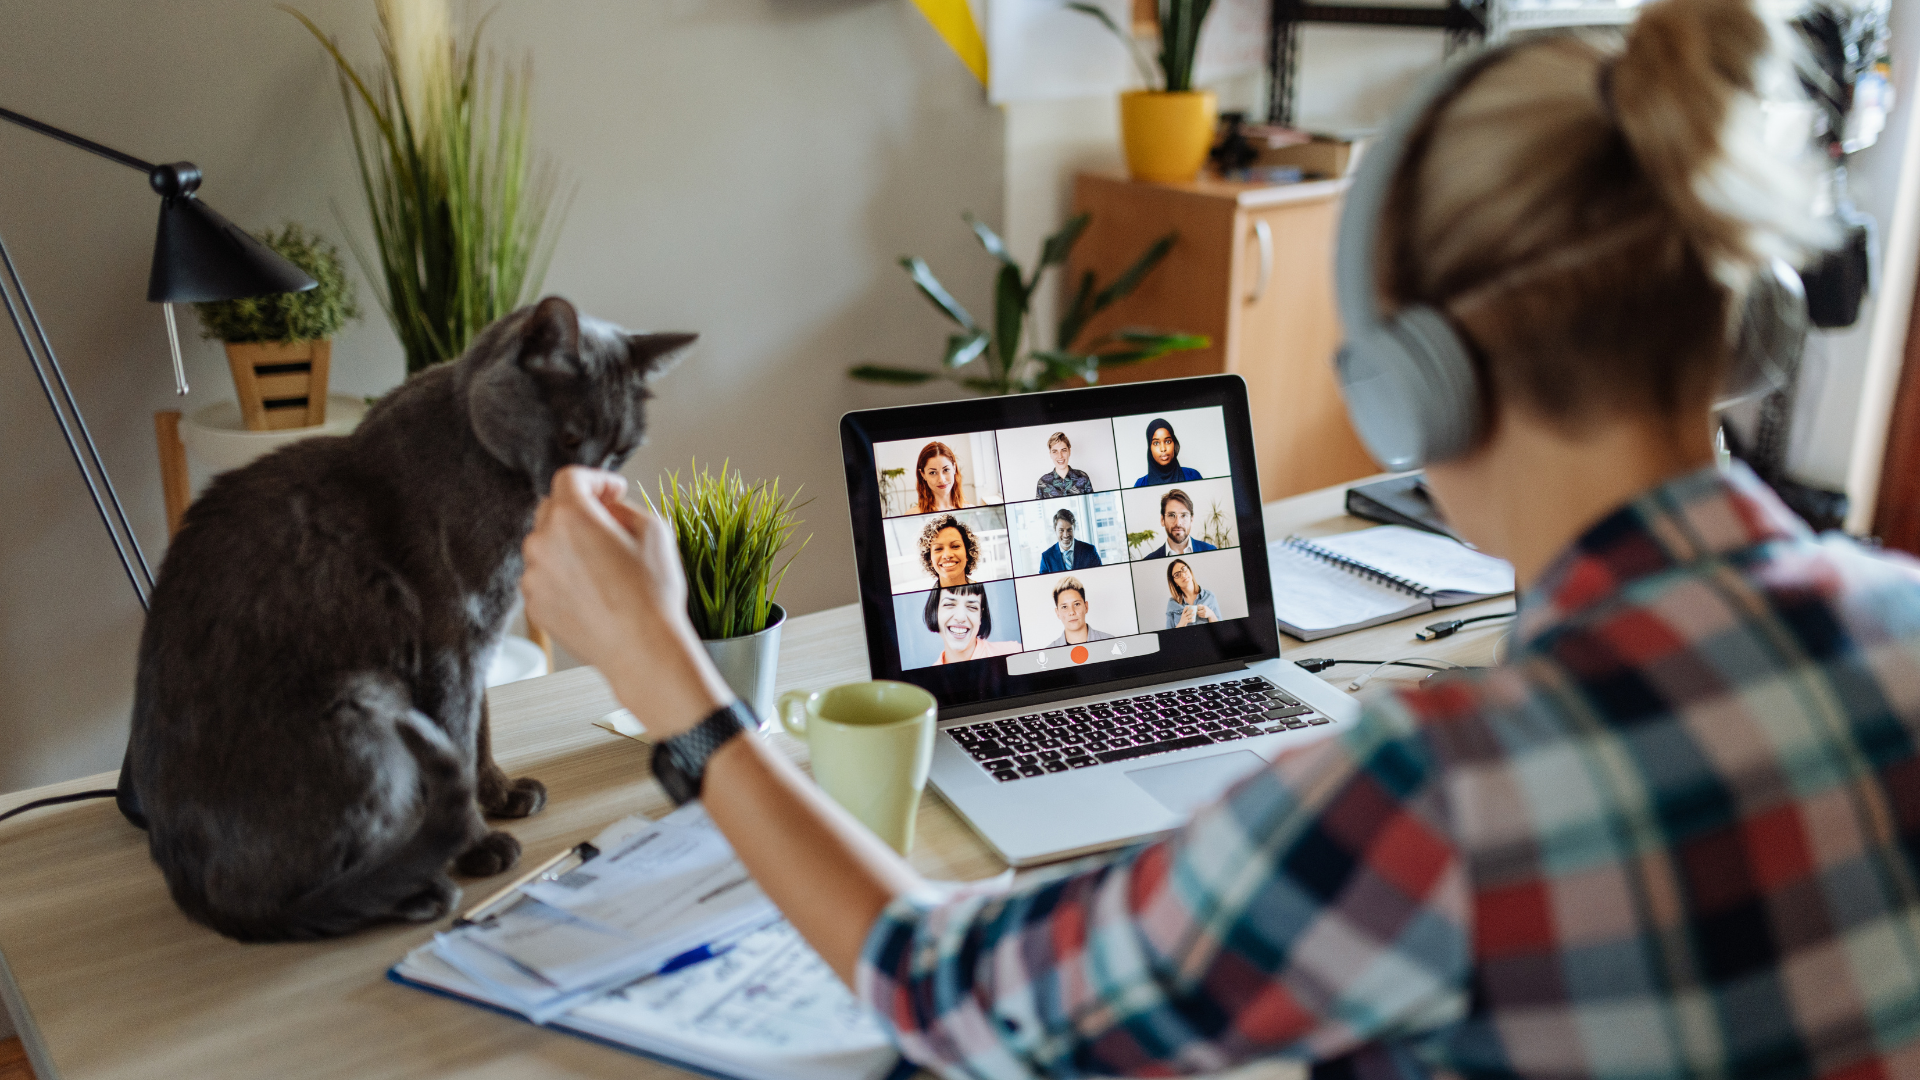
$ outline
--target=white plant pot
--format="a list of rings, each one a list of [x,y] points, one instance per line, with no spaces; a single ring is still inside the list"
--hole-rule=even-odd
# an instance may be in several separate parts
[[[723,679],[739,698],[754,710],[763,733],[773,729],[775,718],[775,687],[781,628],[787,615],[779,604],[770,607],[768,628],[755,634],[716,640],[703,639],[702,643]]]

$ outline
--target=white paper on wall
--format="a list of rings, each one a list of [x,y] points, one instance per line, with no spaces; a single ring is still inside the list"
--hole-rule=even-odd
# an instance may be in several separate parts
[[[1200,40],[1195,61],[1194,83],[1199,87],[1225,79],[1263,70],[1266,65],[1271,9],[1269,0],[1213,0]]]
[[[1066,7],[1066,0],[987,0],[987,36],[990,72],[989,101],[999,104],[1100,96],[1140,86],[1140,77],[1124,42],[1093,17]],[[1086,0],[1104,9],[1120,28],[1130,26],[1130,0]]]

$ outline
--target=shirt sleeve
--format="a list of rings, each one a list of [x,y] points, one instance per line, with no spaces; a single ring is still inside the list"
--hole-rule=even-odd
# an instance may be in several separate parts
[[[1279,1054],[1326,1061],[1371,1043],[1438,1027],[1463,1016],[1470,947],[1465,869],[1450,837],[1433,759],[1403,713],[1370,710],[1342,735],[1291,754],[1242,782],[1167,840],[1031,877],[1007,891],[936,902],[904,898],[885,909],[868,936],[857,978],[857,993],[891,1026],[905,1055],[950,1077],[1157,1075],[1218,1069],[1252,1058]]]

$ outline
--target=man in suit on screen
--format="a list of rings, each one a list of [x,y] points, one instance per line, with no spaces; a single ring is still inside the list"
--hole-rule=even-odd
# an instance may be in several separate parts
[[[1053,520],[1058,540],[1057,545],[1051,545],[1043,552],[1038,573],[1044,574],[1099,567],[1102,563],[1097,549],[1091,544],[1073,539],[1077,520],[1070,510],[1062,508],[1054,516]]]

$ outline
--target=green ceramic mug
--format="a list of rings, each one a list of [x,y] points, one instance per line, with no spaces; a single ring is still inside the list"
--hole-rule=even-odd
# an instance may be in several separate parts
[[[789,691],[780,697],[776,708],[782,724],[791,735],[808,742],[814,780],[834,799],[902,855],[911,847],[918,805],[929,774],[937,710],[936,699],[923,688],[896,681],[869,681],[845,684],[818,691]]]

